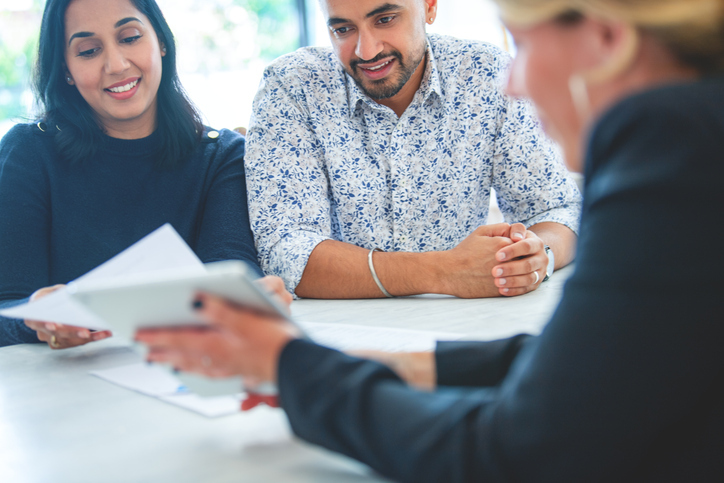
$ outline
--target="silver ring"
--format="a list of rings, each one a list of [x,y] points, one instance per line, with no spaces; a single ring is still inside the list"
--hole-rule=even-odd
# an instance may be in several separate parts
[[[535,280],[533,284],[537,284],[540,279],[540,277],[537,271],[532,272],[535,274]]]
[[[202,366],[207,368],[212,366],[212,360],[210,356],[204,356],[201,358],[201,362]]]

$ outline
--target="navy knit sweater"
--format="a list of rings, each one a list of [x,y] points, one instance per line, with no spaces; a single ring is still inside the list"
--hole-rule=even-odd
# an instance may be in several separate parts
[[[102,149],[92,161],[71,164],[60,159],[55,150],[52,130],[41,131],[36,125],[22,124],[14,127],[0,142],[0,308],[22,303],[36,290],[42,287],[69,282],[110,258],[168,221],[204,262],[232,259],[247,260],[259,269],[249,222],[243,162],[244,137],[224,129],[213,139],[206,131],[190,159],[175,168],[160,168],[153,156],[160,138],[157,132],[144,139],[124,140],[106,137]],[[0,317],[0,346],[28,342],[38,342],[37,335],[20,321]]]

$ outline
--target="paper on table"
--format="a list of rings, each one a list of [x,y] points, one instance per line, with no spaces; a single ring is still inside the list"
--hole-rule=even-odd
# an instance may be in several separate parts
[[[242,394],[211,397],[203,397],[188,392],[179,379],[164,368],[143,363],[138,363],[110,369],[94,371],[91,374],[118,385],[210,417],[216,417],[239,412]],[[302,322],[298,324],[318,343],[341,350],[351,350],[362,349],[396,351],[418,351],[433,350],[436,340],[456,340],[463,337],[459,334],[443,332],[421,331],[405,329],[372,327],[358,325]]]
[[[170,224],[165,224],[111,259],[75,280],[74,283],[81,286],[98,280],[172,268],[197,267],[201,274],[205,271],[203,264]],[[12,318],[38,320],[95,329],[109,329],[107,324],[71,297],[67,290],[61,289],[33,302],[20,305],[0,311],[0,315]]]
[[[217,417],[240,412],[240,406],[241,394],[215,397],[202,397],[191,393],[181,384],[180,380],[163,367],[151,365],[144,363],[137,363],[109,369],[93,371],[89,373],[119,386],[162,400],[168,403],[188,409],[208,417]]]
[[[376,350],[392,352],[412,351],[425,351],[434,350],[436,340],[460,340],[464,335],[453,333],[424,331],[345,324],[306,322],[297,322],[316,343],[340,350]]]

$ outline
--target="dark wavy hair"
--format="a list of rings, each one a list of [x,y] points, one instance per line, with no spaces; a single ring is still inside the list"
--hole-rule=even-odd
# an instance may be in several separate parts
[[[85,101],[76,88],[66,83],[65,46],[65,12],[72,0],[47,0],[44,10],[39,39],[38,54],[34,72],[33,89],[39,104],[43,109],[40,119],[54,132],[56,147],[60,156],[72,162],[90,160],[96,153],[103,141],[103,129],[89,104]],[[166,47],[166,53],[162,60],[162,75],[157,95],[157,110],[156,129],[160,132],[161,140],[157,154],[158,163],[170,167],[189,158],[203,131],[201,116],[187,96],[179,80],[176,65],[176,49],[173,35],[160,9],[154,0],[128,0],[149,19],[159,40]]]

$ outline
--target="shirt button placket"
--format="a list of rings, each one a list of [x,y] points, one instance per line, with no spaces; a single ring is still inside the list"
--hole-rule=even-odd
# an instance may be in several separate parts
[[[397,123],[391,137],[391,144],[394,148],[391,153],[391,162],[395,167],[394,175],[396,188],[393,195],[393,199],[395,206],[393,212],[394,219],[393,226],[393,235],[396,248],[401,251],[409,251],[406,221],[409,216],[409,175],[410,171],[407,163],[405,145],[406,137],[404,115]]]

